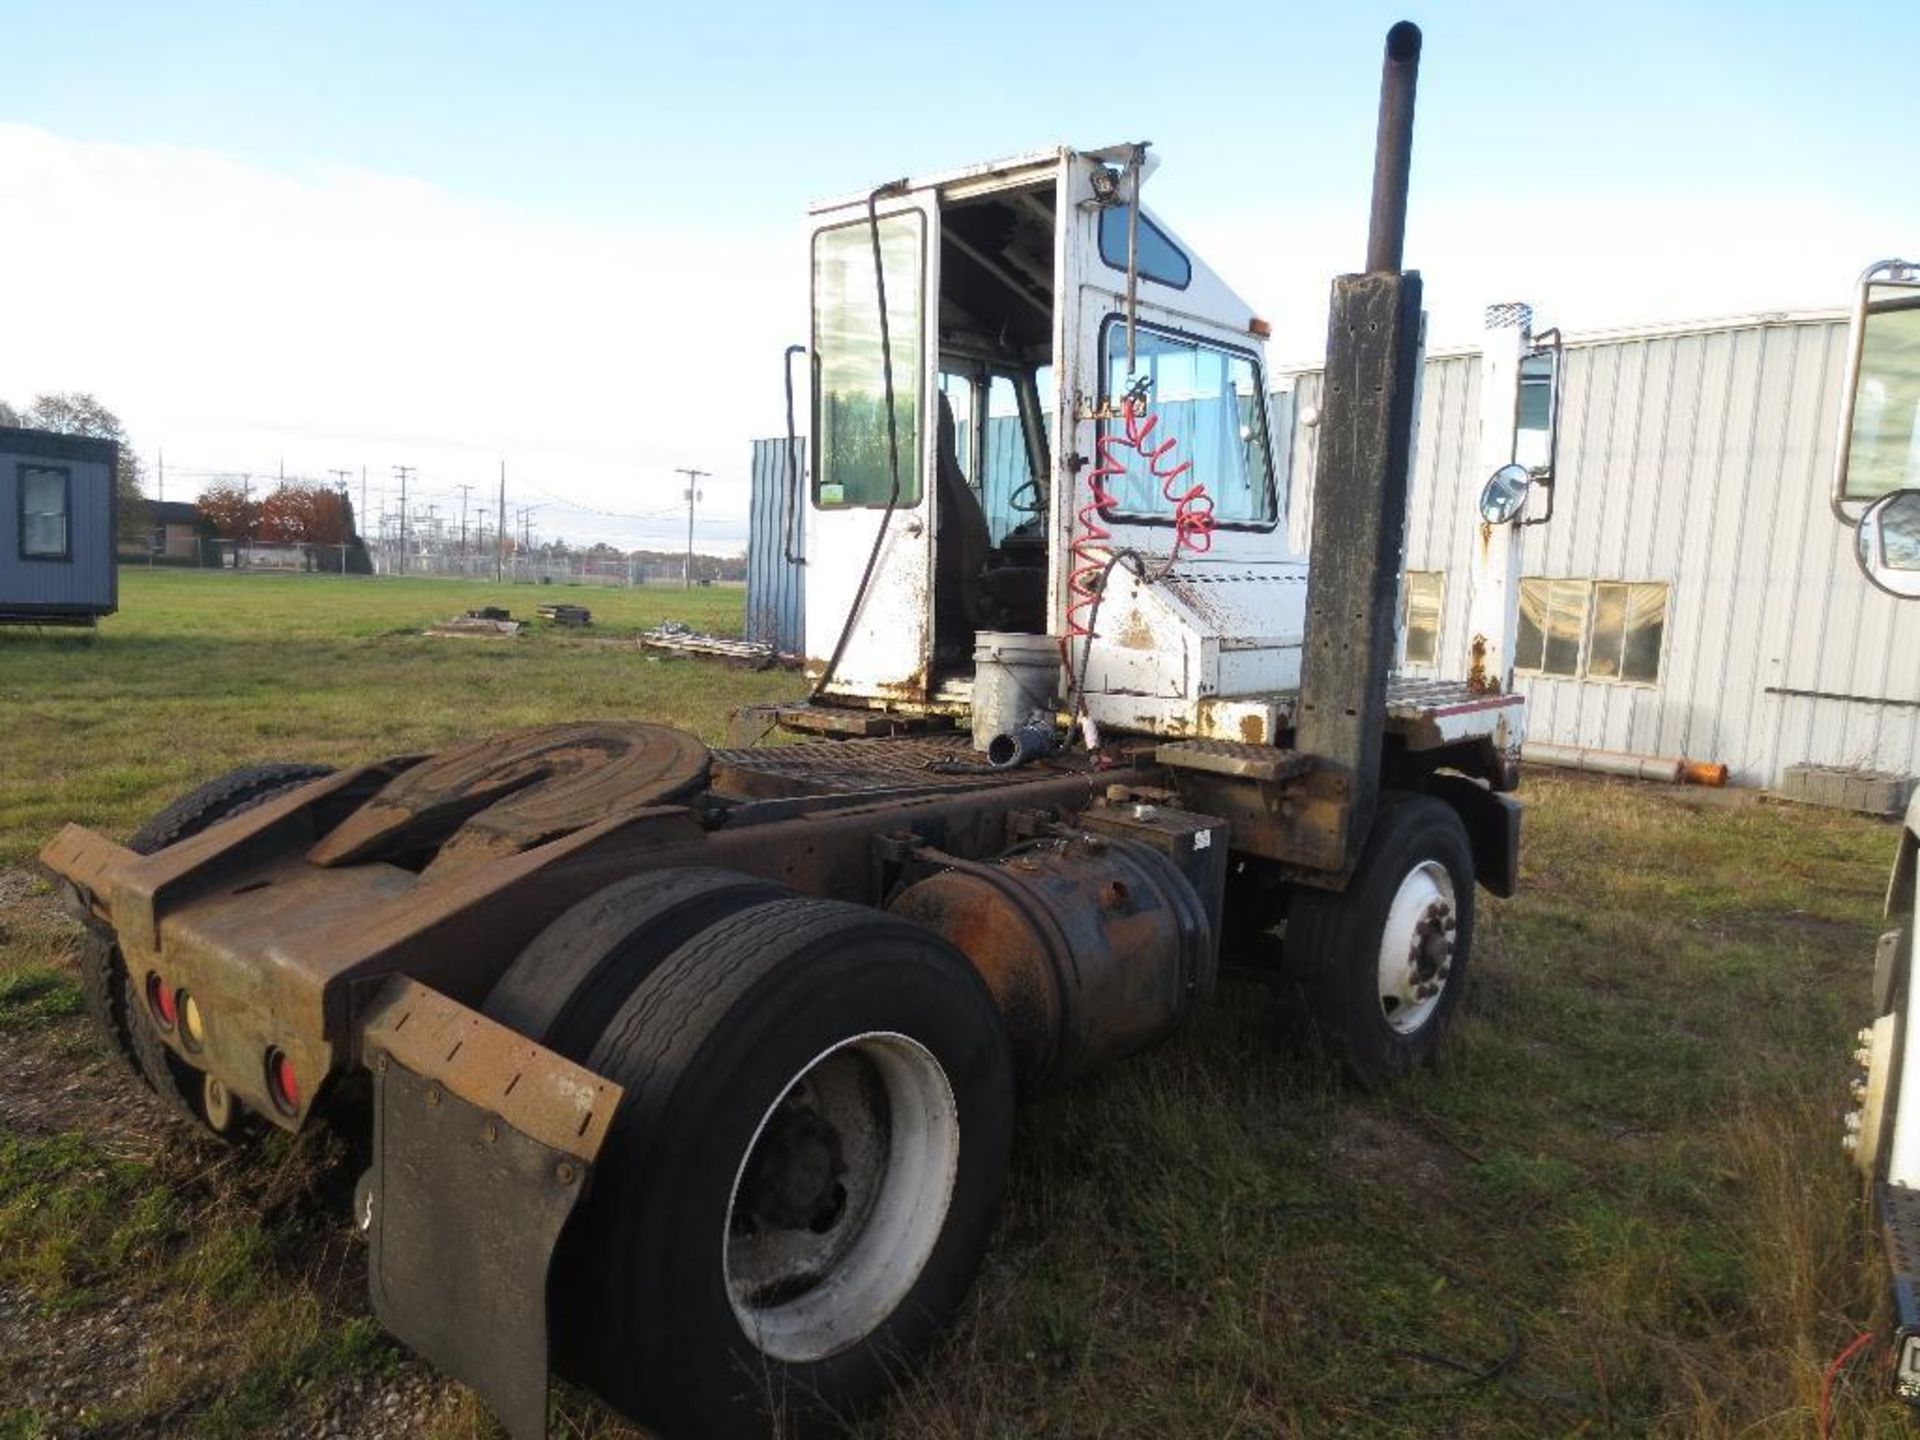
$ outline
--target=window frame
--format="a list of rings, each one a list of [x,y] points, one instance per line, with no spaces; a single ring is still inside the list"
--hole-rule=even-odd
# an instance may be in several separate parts
[[[1515,675],[1560,682],[1587,683],[1638,689],[1659,689],[1663,682],[1666,649],[1672,613],[1672,583],[1666,580],[1597,578],[1537,575],[1521,577],[1522,599],[1527,585],[1577,584],[1583,588],[1577,667],[1572,675],[1522,666],[1518,660],[1518,634],[1515,630]],[[1590,674],[1594,631],[1597,614],[1596,591],[1602,585],[1620,587],[1628,592],[1627,613],[1631,614],[1631,593],[1635,587],[1657,587],[1662,591],[1661,636],[1653,680]],[[1624,670],[1628,628],[1622,623],[1621,663]]]
[[[1445,623],[1446,572],[1442,570],[1409,569],[1404,571],[1401,589],[1401,611],[1402,659],[1404,664],[1438,667],[1440,645]],[[1413,581],[1416,576],[1433,578],[1437,591],[1434,602],[1433,653],[1425,658],[1415,658],[1409,649],[1412,635],[1411,608]]]
[[[1184,291],[1191,286],[1194,270],[1192,257],[1161,227],[1142,210],[1138,218],[1142,232],[1150,231],[1174,254],[1179,257],[1185,268],[1185,278],[1178,283],[1151,272],[1142,264],[1137,272],[1140,279],[1177,292]],[[1095,222],[1096,234],[1096,249],[1103,264],[1123,275],[1127,273],[1127,256],[1123,230],[1118,259],[1109,254],[1106,242],[1106,215],[1115,214],[1124,216],[1128,207],[1122,204],[1104,208],[1098,212]]]
[[[901,471],[901,497],[890,505],[884,498],[872,503],[822,502],[824,438],[820,407],[819,308],[817,246],[823,235],[854,228],[870,232],[870,221],[865,217],[813,228],[809,240],[809,368],[811,377],[809,456],[811,464],[808,500],[813,509],[824,512],[914,510],[925,504],[929,490],[924,461],[929,420],[939,372],[938,351],[934,351],[933,384],[928,383],[927,309],[930,247],[929,236],[937,227],[922,206],[907,206],[877,215],[878,223],[909,217],[917,224],[918,260],[914,330],[919,366],[913,377],[917,396],[915,445]]]
[[[1248,360],[1253,369],[1255,411],[1259,418],[1259,432],[1266,460],[1268,491],[1268,519],[1257,521],[1216,519],[1213,530],[1270,535],[1281,524],[1283,512],[1279,494],[1279,479],[1275,468],[1271,424],[1260,352],[1256,350],[1164,324],[1136,319],[1136,332],[1149,333]],[[1108,342],[1115,325],[1125,326],[1125,315],[1111,310],[1101,321],[1097,338],[1099,356],[1100,404],[1102,411],[1113,405],[1115,397],[1109,392]],[[1172,528],[1172,515],[1154,515],[1104,507],[1100,512],[1103,519],[1126,524]],[[1101,419],[1095,423],[1095,447],[1107,432],[1105,427],[1115,422]]]
[[[21,460],[16,463],[16,509],[18,558],[24,562],[71,563],[73,558],[73,491],[71,467],[32,460]],[[59,552],[29,550],[27,538],[27,478],[29,473],[58,475],[62,483],[62,527],[63,549]]]

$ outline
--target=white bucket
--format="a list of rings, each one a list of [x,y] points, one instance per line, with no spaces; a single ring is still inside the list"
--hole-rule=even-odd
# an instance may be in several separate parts
[[[1058,639],[1044,635],[1004,632],[976,632],[971,708],[973,748],[984,752],[995,737],[1012,732],[1039,714],[1052,718],[1059,684],[1061,660]]]

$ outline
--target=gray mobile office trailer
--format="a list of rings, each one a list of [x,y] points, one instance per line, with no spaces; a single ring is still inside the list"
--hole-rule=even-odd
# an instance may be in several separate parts
[[[36,430],[0,427],[0,624],[67,625],[89,626],[117,609],[116,531],[118,446],[114,442]]]

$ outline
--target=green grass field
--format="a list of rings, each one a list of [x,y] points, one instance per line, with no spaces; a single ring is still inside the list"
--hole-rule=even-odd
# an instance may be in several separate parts
[[[1479,947],[1460,1023],[1443,1067],[1388,1095],[1355,1095],[1301,1044],[1280,996],[1244,977],[1171,1044],[1024,1110],[1004,1222],[964,1325],[858,1434],[871,1440],[1076,1436],[1810,1436],[1823,1367],[1882,1308],[1855,1182],[1837,1144],[1853,1030],[1864,1021],[1890,827],[1771,805],[1702,804],[1677,791],[1529,775],[1521,896],[1483,904]],[[0,694],[11,722],[0,786],[0,1436],[494,1435],[472,1398],[382,1338],[367,1312],[358,1245],[346,1232],[347,1165],[325,1137],[237,1154],[181,1136],[101,1058],[77,1013],[65,924],[21,866],[62,820],[78,819],[122,835],[180,788],[248,759],[349,760],[545,719],[617,713],[657,716],[718,737],[732,705],[797,692],[796,676],[646,659],[632,647],[545,633],[503,642],[422,639],[420,624],[488,600],[531,612],[534,595],[457,583],[128,574],[120,614],[91,643],[0,633]],[[588,597],[614,635],[666,617],[737,629],[739,593],[642,591]],[[1838,1389],[1839,1435],[1911,1434],[1864,1359]],[[581,1396],[562,1397],[565,1434],[628,1435]]]

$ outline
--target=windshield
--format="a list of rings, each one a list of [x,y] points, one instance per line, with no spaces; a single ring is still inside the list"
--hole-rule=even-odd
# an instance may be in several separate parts
[[[1142,325],[1136,328],[1134,376],[1148,380],[1151,411],[1159,418],[1154,443],[1173,438],[1179,442],[1162,466],[1192,460],[1189,483],[1203,483],[1212,499],[1216,522],[1223,525],[1266,525],[1276,517],[1275,491],[1259,369],[1251,355]],[[1138,519],[1167,520],[1174,507],[1140,455],[1117,446],[1114,457],[1129,461],[1127,473],[1107,485],[1116,498],[1115,514]],[[1115,402],[1129,389],[1124,320],[1114,316],[1106,325],[1107,396]],[[1102,435],[1118,431],[1118,421],[1102,422]]]

